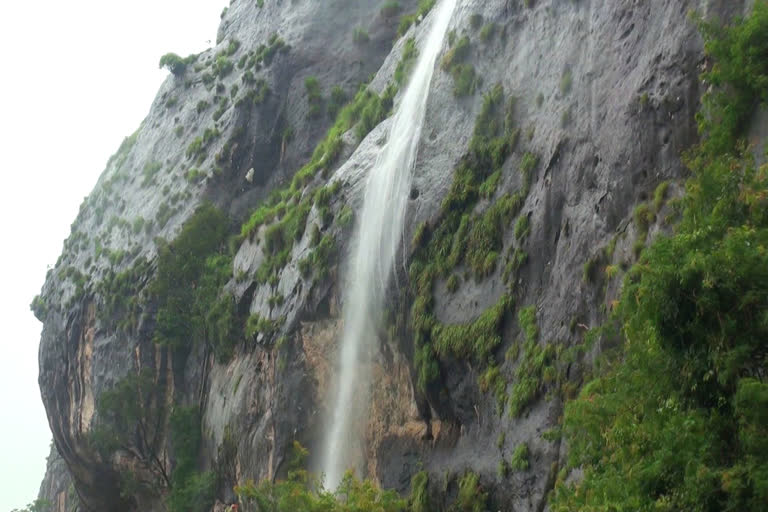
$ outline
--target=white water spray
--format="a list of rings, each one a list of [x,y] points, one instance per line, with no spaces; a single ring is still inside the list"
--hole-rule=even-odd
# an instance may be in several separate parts
[[[388,140],[369,174],[362,211],[356,234],[357,245],[350,259],[348,285],[346,289],[344,307],[344,330],[341,347],[340,371],[336,385],[337,391],[326,439],[323,465],[327,489],[335,489],[341,481],[344,471],[360,459],[361,454],[353,453],[356,443],[352,426],[359,420],[353,413],[356,409],[354,402],[367,394],[369,380],[367,375],[360,375],[359,355],[362,347],[374,338],[373,317],[379,313],[402,234],[404,217],[411,185],[411,172],[415,161],[423,123],[430,84],[437,58],[457,0],[442,0],[433,17],[433,23],[389,130]]]

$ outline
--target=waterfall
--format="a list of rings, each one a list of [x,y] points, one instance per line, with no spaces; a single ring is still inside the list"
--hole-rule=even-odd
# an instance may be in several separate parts
[[[357,224],[355,238],[357,243],[350,257],[348,278],[344,298],[344,329],[340,353],[340,370],[337,377],[335,400],[331,403],[333,415],[329,418],[323,463],[326,489],[335,489],[343,477],[344,471],[360,460],[361,453],[354,453],[357,442],[352,426],[361,418],[356,417],[355,401],[366,400],[370,377],[361,373],[360,349],[373,340],[375,327],[373,320],[380,312],[383,298],[403,233],[404,217],[411,185],[411,172],[416,158],[432,74],[457,0],[442,0],[433,15],[432,26],[390,126],[387,141],[369,175],[361,214]]]

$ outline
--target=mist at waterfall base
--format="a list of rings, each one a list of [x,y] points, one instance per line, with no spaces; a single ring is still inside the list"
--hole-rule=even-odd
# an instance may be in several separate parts
[[[347,284],[344,295],[344,328],[340,351],[339,371],[335,384],[335,395],[331,403],[332,413],[327,423],[323,468],[326,489],[336,489],[347,469],[360,467],[363,457],[358,431],[355,427],[367,409],[368,388],[371,383],[360,354],[373,343],[376,331],[374,322],[379,313],[403,233],[403,224],[411,185],[412,171],[415,162],[424,119],[429,88],[436,61],[457,0],[443,0],[433,11],[429,32],[389,129],[388,139],[369,175],[362,209],[356,229],[354,250],[350,256]]]

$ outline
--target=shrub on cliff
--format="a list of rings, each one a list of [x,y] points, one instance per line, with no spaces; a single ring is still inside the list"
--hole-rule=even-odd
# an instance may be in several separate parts
[[[160,58],[159,67],[168,69],[174,76],[179,76],[184,74],[188,66],[196,60],[197,56],[193,55],[183,58],[176,54],[171,52],[164,55]]]
[[[226,216],[212,205],[205,204],[187,221],[174,241],[160,248],[157,260],[157,274],[149,290],[158,302],[154,342],[176,349],[187,348],[196,342],[209,341],[220,359],[227,359],[237,338],[233,334],[236,320],[231,302],[221,295],[221,288],[232,275],[231,257],[222,251],[228,232],[228,221]]]

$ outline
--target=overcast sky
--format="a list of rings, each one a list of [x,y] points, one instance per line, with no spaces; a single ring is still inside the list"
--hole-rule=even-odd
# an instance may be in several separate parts
[[[0,9],[0,43],[4,51],[0,81],[0,238],[0,329],[0,512],[23,506],[35,499],[43,476],[51,437],[37,384],[37,352],[41,327],[27,307],[43,283],[47,267],[55,263],[83,198],[89,194],[109,156],[117,149],[123,137],[132,133],[146,115],[156,91],[168,72],[157,69],[159,57],[170,50],[183,55],[203,50],[214,42],[220,13],[229,0],[134,0],[128,3],[99,0],[5,1]]]

